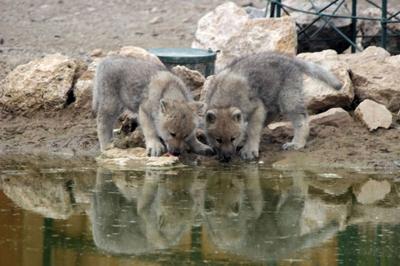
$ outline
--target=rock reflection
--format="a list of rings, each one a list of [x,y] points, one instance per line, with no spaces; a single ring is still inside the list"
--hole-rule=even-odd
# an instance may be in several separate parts
[[[184,233],[190,231],[198,205],[194,196],[194,174],[180,175],[172,171],[168,172],[147,170],[144,177],[136,176],[115,177],[109,170],[99,169],[97,175],[96,187],[94,192],[91,213],[94,242],[100,248],[109,252],[127,254],[138,254],[152,252],[159,249],[165,249],[178,244]]]

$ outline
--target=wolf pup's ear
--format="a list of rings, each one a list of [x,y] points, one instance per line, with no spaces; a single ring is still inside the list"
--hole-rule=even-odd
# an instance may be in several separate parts
[[[189,102],[189,106],[193,111],[194,112],[198,115],[202,115],[203,113],[205,104],[203,102],[195,101],[190,103]]]
[[[208,124],[212,124],[214,123],[216,119],[216,115],[214,111],[212,110],[208,110],[206,113],[206,121]]]
[[[169,104],[166,100],[162,99],[160,101],[160,105],[161,111],[162,113],[166,113],[169,107]]]
[[[240,109],[236,108],[232,111],[232,118],[236,123],[237,121],[237,123],[241,121],[242,117],[242,113]]]

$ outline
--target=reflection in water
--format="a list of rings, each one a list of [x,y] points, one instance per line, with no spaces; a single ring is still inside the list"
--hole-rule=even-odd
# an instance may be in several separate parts
[[[371,261],[379,261],[384,258],[388,265],[395,265],[399,258],[400,231],[399,184],[393,177],[380,178],[353,173],[330,173],[282,172],[260,169],[251,165],[219,169],[189,169],[130,171],[113,171],[99,167],[95,172],[86,170],[66,171],[42,169],[18,171],[0,171],[0,261],[0,265],[57,265],[57,261],[64,261],[70,249],[74,250],[75,258],[64,265],[97,265],[113,259],[119,262],[115,264],[154,262],[178,264],[197,264],[213,262],[252,264],[256,262],[272,262],[280,264],[288,260],[307,265],[311,260],[317,264],[338,264],[361,265]],[[38,260],[27,259],[25,263],[12,263],[9,258],[16,247],[9,244],[17,241],[21,250],[42,250]],[[28,240],[24,232],[35,232],[35,237],[42,235],[38,241]],[[23,218],[11,219],[17,210]],[[14,230],[23,230],[17,234],[9,234]],[[375,193],[369,192],[372,183]],[[16,209],[16,205],[28,211]],[[8,202],[4,195],[14,202]],[[38,254],[30,252],[31,257]]]
[[[112,173],[107,170],[99,169],[97,173],[96,187],[93,197],[91,215],[93,227],[93,235],[95,244],[102,249],[114,253],[133,254],[148,253],[160,249],[164,249],[176,245],[184,233],[190,231],[197,207],[192,193],[193,177],[188,175],[180,176],[172,172],[166,173],[159,171],[146,171],[144,178],[129,178],[122,180],[112,179]]]

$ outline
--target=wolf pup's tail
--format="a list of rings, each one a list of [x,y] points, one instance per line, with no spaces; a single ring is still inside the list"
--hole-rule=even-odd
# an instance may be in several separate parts
[[[304,61],[300,60],[296,60],[296,63],[304,73],[312,77],[320,80],[324,82],[336,90],[340,90],[341,89],[343,84],[339,81],[335,75],[334,75],[329,71],[318,65],[314,63]]]

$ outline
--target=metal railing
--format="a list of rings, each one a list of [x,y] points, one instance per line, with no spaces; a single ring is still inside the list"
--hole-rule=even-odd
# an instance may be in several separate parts
[[[381,17],[372,18],[374,17],[357,16],[357,0],[351,0],[351,16],[341,15],[337,15],[337,11],[346,3],[346,0],[334,0],[321,8],[317,8],[313,0],[309,0],[312,7],[313,11],[302,10],[289,5],[283,4],[281,0],[268,0],[266,9],[265,10],[265,17],[267,17],[269,12],[269,17],[280,17],[283,11],[285,14],[290,15],[289,11],[294,12],[299,12],[316,16],[316,18],[311,21],[311,23],[303,27],[296,23],[296,24],[299,29],[298,34],[299,37],[305,35],[312,40],[327,24],[345,40],[351,45],[351,51],[353,52],[362,50],[356,45],[357,31],[357,21],[362,20],[379,21],[381,25],[380,47],[386,48],[388,39],[388,31],[390,31],[387,26],[390,23],[400,23],[400,11],[393,13],[388,12],[388,5],[387,0],[381,0],[381,6],[369,0],[364,0],[369,4],[381,10]],[[342,18],[351,20],[351,35],[348,36],[341,30],[331,22],[331,18]],[[323,25],[310,36],[309,37],[306,31],[315,24],[319,19],[324,21]],[[332,13],[327,13],[326,10],[335,4],[337,5],[334,9]],[[392,32],[391,36],[400,36],[398,33]],[[376,37],[374,36],[362,36],[365,37]]]

